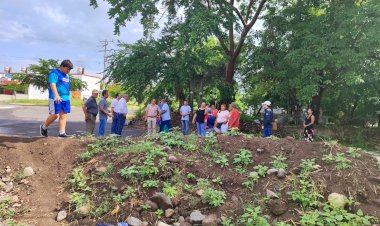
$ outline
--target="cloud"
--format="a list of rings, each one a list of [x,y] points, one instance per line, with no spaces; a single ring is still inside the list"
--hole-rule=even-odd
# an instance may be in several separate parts
[[[49,5],[45,4],[41,5],[32,7],[34,8],[32,9],[38,14],[43,17],[45,17],[58,24],[68,24],[69,20],[67,16],[63,13],[61,8],[56,6],[53,7]]]
[[[0,41],[10,41],[16,39],[27,39],[32,38],[35,36],[33,31],[30,29],[28,25],[12,20],[0,20],[0,26],[2,30],[0,33]]]

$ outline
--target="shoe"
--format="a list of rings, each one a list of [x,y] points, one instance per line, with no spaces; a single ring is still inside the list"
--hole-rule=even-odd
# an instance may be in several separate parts
[[[48,133],[47,129],[43,129],[43,125],[40,125],[40,135],[46,137],[48,137]]]
[[[65,133],[62,134],[59,134],[58,137],[61,138],[68,138],[72,136],[70,136]]]

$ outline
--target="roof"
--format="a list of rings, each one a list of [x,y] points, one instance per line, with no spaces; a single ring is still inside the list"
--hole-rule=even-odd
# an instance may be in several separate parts
[[[71,76],[85,76],[94,78],[101,79],[99,76],[90,75],[77,73],[70,73]]]

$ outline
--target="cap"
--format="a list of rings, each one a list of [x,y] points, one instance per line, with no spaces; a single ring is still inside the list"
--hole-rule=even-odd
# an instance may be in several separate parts
[[[264,105],[270,106],[271,104],[271,102],[270,101],[266,101],[261,104]]]
[[[98,93],[100,92],[96,89],[94,89],[93,88],[92,93]]]

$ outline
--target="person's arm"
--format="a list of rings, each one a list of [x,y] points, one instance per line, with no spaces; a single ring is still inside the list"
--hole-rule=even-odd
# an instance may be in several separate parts
[[[197,113],[195,113],[193,117],[192,123],[194,124],[196,119]]]
[[[306,126],[304,121],[304,127],[310,126],[314,124],[315,120],[315,116],[313,114],[311,117],[311,122],[308,124]]]
[[[56,86],[56,84],[54,83],[50,83],[50,87],[54,95],[54,101],[59,102],[61,102],[61,98],[58,93]]]

